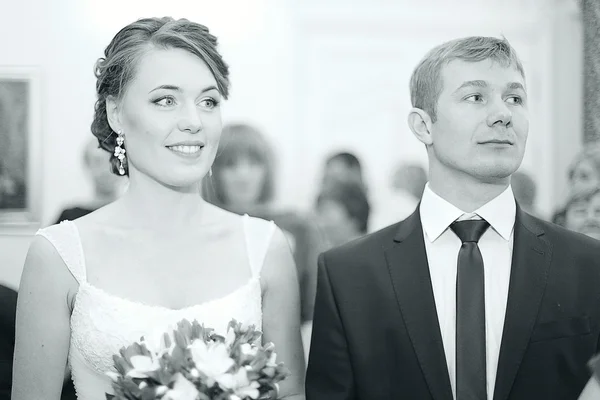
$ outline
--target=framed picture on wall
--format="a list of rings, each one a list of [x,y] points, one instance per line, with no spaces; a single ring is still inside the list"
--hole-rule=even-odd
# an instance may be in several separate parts
[[[0,66],[0,230],[3,225],[26,224],[36,224],[40,222],[41,198],[41,174],[42,164],[41,139],[41,108],[40,77],[39,70],[34,67]]]

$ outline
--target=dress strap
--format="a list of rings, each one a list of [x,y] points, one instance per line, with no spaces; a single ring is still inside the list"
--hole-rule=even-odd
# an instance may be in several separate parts
[[[70,272],[79,283],[85,282],[86,278],[86,272],[83,251],[77,227],[72,221],[63,221],[63,222],[38,230],[35,234],[45,237],[54,247],[65,263]]]
[[[267,221],[259,218],[251,217],[246,214],[242,217],[243,223],[244,233],[249,260],[253,276],[259,276],[276,227],[275,223],[272,221]]]

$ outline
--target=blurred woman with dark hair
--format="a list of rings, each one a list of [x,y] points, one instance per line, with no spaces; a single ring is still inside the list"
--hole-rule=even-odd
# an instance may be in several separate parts
[[[261,213],[271,209],[274,196],[274,155],[270,145],[262,134],[254,127],[244,124],[232,124],[223,127],[221,142],[212,169],[212,174],[205,178],[203,189],[206,199],[228,210],[242,214],[246,213],[250,214]]]
[[[361,186],[366,190],[366,185],[363,174],[363,170],[361,162],[357,155],[348,151],[342,151],[330,155],[326,160],[322,180],[322,187],[326,187],[337,182],[353,182]]]
[[[323,188],[316,201],[316,211],[320,225],[327,237],[328,242],[331,247],[339,246],[366,234],[368,230],[368,224],[370,212],[370,205],[364,188],[355,182],[344,182],[338,181],[331,184]]]

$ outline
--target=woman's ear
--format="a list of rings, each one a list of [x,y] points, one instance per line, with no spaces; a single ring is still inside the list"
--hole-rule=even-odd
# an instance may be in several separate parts
[[[417,108],[412,108],[409,113],[408,118],[408,123],[409,127],[418,140],[427,146],[433,144],[432,129],[432,121],[428,113],[421,109]]]
[[[120,114],[119,101],[113,96],[108,96],[106,100],[106,109],[107,117],[109,125],[114,132],[122,131],[122,128],[120,118]]]

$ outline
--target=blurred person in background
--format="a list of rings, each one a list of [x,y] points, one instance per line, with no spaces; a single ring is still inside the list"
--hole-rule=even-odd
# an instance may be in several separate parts
[[[421,165],[413,164],[403,164],[398,166],[393,176],[392,185],[394,189],[404,191],[411,195],[413,199],[417,202],[420,200],[427,182],[427,172]]]
[[[574,194],[569,200],[565,209],[565,227],[573,231],[584,234],[590,237],[600,240],[600,186],[593,188],[587,188],[583,189],[579,192]]]
[[[576,158],[570,168],[568,175],[570,187],[574,193],[581,192],[600,186],[600,146],[594,145],[585,148]]]
[[[586,148],[577,155],[568,170],[568,196],[569,198],[580,192],[585,192],[591,190],[596,187],[600,186],[600,146],[593,145]],[[552,218],[552,222],[565,227],[566,211],[564,207],[555,212]]]
[[[290,210],[280,210],[274,205],[275,185],[275,156],[271,145],[258,129],[248,124],[239,123],[224,126],[220,144],[211,174],[204,179],[203,194],[206,200],[227,210],[240,214],[245,214],[274,221],[286,234],[296,262],[301,298],[301,315],[303,326],[303,337],[306,355],[308,350],[309,323],[312,319],[316,282],[317,257],[324,247],[324,241],[316,223],[312,218]]]
[[[325,187],[335,182],[353,182],[362,186],[366,189],[366,185],[364,179],[362,165],[357,155],[350,152],[338,152],[331,155],[326,159],[322,180],[322,187]]]
[[[369,202],[362,186],[355,182],[339,182],[333,182],[323,188],[316,201],[316,214],[321,228],[325,234],[330,248],[339,246],[365,235],[367,233],[370,208]]]
[[[511,178],[511,185],[515,199],[523,211],[535,216],[538,216],[537,212],[535,209],[535,205],[537,190],[536,183],[530,175],[522,171],[516,171]]]
[[[394,169],[391,179],[389,192],[387,195],[383,193],[377,193],[377,198],[372,209],[372,215],[369,222],[369,231],[373,232],[403,220],[409,216],[416,208],[420,200],[427,183],[427,172],[421,165],[402,162]]]
[[[245,124],[230,124],[223,127],[222,137],[214,164],[212,168],[212,174],[205,181],[204,191],[211,201],[231,211],[241,214],[247,213],[252,214],[262,213],[273,208],[274,189],[275,183],[274,154],[270,144],[260,131],[252,126]]]
[[[99,147],[97,139],[93,138],[86,143],[83,155],[83,164],[89,177],[90,177],[93,186],[94,194],[92,201],[87,204],[75,205],[63,210],[55,222],[56,223],[66,220],[72,221],[90,213],[116,200],[123,191],[127,180],[112,173],[109,166],[109,155],[106,151]]]

